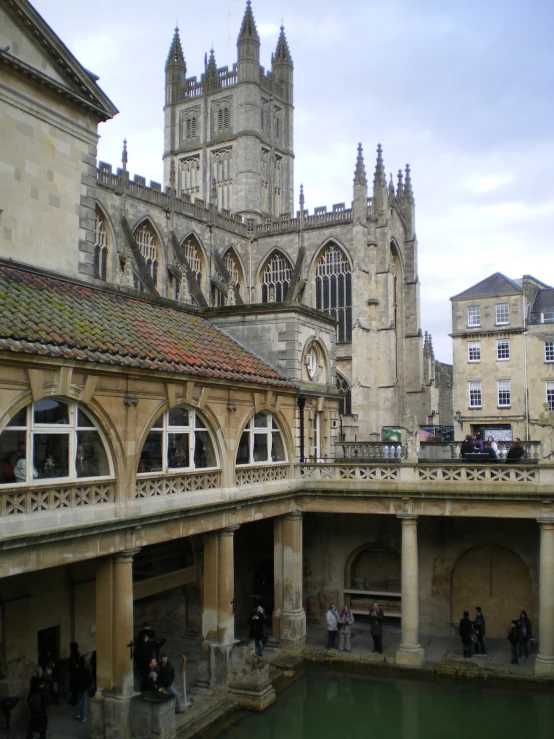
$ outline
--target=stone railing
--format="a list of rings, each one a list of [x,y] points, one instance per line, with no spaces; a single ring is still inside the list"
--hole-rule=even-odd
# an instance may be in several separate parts
[[[259,483],[285,480],[290,478],[290,466],[287,464],[264,466],[255,465],[246,467],[237,467],[235,471],[235,485],[241,486]]]
[[[461,459],[461,442],[446,442],[429,441],[420,443],[419,461],[436,460]],[[531,441],[521,441],[521,445],[525,451],[524,461],[536,463],[541,459],[541,441],[529,440]],[[491,460],[501,462],[506,461],[508,451],[512,445],[512,442],[498,441],[498,460]]]
[[[417,465],[417,476],[420,481],[427,483],[461,482],[528,483],[534,483],[538,481],[538,468],[534,466],[516,465],[495,465],[491,464],[473,465],[464,463],[449,466],[443,465],[431,466]]]
[[[135,499],[139,499],[163,496],[167,496],[197,491],[221,488],[221,470],[213,471],[194,471],[170,476],[165,474],[142,476],[137,476],[135,487]]]
[[[340,442],[335,445],[335,460],[364,460],[369,459],[395,461],[400,462],[403,456],[406,456],[407,447],[399,443],[374,441],[364,442],[344,442]]]
[[[115,481],[109,481],[103,482],[99,481],[86,484],[69,483],[65,484],[49,484],[45,486],[36,485],[24,488],[12,486],[0,487],[0,517],[53,511],[57,512],[67,509],[73,509],[85,506],[96,506],[115,502]]]
[[[319,463],[317,464],[308,464],[300,465],[300,475],[302,479],[309,480],[339,480],[376,481],[389,480],[394,481],[399,479],[400,467],[392,465],[388,466],[355,464]]]

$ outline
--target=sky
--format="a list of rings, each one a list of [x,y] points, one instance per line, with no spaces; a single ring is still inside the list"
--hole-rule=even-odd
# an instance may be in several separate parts
[[[357,142],[363,145],[368,178],[372,183],[377,143],[382,143],[386,170],[393,173],[410,162],[416,206],[422,329],[432,333],[437,360],[451,362],[451,310],[449,298],[498,270],[513,279],[528,273],[554,285],[554,6],[553,0],[324,0],[253,0],[252,6],[261,40],[261,62],[267,69],[283,21],[294,65],[295,141],[295,199],[303,182],[307,208],[351,201]],[[82,64],[100,77],[99,84],[121,112],[113,120],[100,125],[99,159],[119,166],[123,138],[128,139],[129,172],[162,181],[164,68],[174,28],[178,23],[189,76],[202,74],[204,55],[213,46],[218,67],[236,62],[236,40],[245,6],[244,0],[206,0],[196,3],[173,0],[95,0],[94,5],[77,0],[34,0],[34,5]]]

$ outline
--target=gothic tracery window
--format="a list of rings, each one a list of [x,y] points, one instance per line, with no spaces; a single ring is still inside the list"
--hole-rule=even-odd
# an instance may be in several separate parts
[[[152,225],[147,221],[145,221],[134,230],[133,236],[145,261],[153,280],[157,285],[158,267],[158,240]]]
[[[336,378],[336,386],[340,395],[339,402],[339,415],[351,415],[352,411],[351,388],[347,380],[341,375],[337,373]]]
[[[224,262],[231,279],[228,288],[239,292],[242,279],[242,271],[237,257],[233,249],[231,248],[227,250],[224,256]],[[230,296],[225,297],[224,293],[215,287],[213,297],[213,305],[220,307],[233,303],[234,303],[234,300],[229,300]],[[218,277],[223,281],[223,276],[218,274]]]
[[[274,252],[268,260],[265,267],[262,272],[262,303],[280,302],[284,301],[292,275],[292,268],[290,263],[286,257],[279,252]]]
[[[182,244],[189,267],[196,281],[200,286],[202,277],[202,257],[200,248],[194,236],[189,236]]]
[[[96,208],[95,233],[94,259],[95,275],[105,282],[107,279],[108,248],[107,235],[107,230],[105,221],[100,211]]]
[[[329,244],[324,250],[318,261],[316,269],[316,308],[327,312],[338,321],[337,332],[337,339],[339,343],[351,342],[352,338],[352,303],[351,268],[347,258],[343,251],[334,244]]]

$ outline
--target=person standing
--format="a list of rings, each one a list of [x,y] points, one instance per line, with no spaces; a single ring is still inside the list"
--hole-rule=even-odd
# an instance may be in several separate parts
[[[82,721],[83,723],[87,721],[88,713],[88,691],[92,682],[89,672],[86,667],[85,658],[81,655],[74,677],[74,686],[76,698],[76,719]]]
[[[498,457],[498,453],[499,449],[498,444],[493,438],[490,434],[487,438],[487,442],[490,446],[495,452]]]
[[[506,459],[507,463],[519,463],[521,459],[525,457],[525,451],[523,447],[519,438],[516,438],[514,442],[508,451]]]
[[[460,454],[462,458],[465,458],[467,454],[473,453],[474,449],[473,446],[472,437],[468,434],[465,438],[461,445]]]
[[[137,670],[139,674],[139,684],[141,692],[145,692],[149,673],[149,664],[154,652],[154,645],[150,641],[147,634],[144,634],[141,640],[137,644],[135,651],[135,659]]]
[[[519,634],[518,620],[512,620],[508,634],[507,638],[511,645],[511,649],[512,655],[511,664],[518,664],[518,646],[520,637]]]
[[[336,605],[332,604],[328,610],[326,615],[327,623],[328,636],[327,649],[336,649],[336,636],[338,629],[338,615]]]
[[[473,448],[476,453],[482,453],[483,451],[483,441],[479,432],[474,433],[473,442]]]
[[[532,637],[532,627],[531,622],[528,617],[526,611],[521,611],[518,623],[519,633],[519,658],[523,654],[527,659],[528,655],[528,648],[529,642]]]
[[[176,689],[173,684],[175,677],[175,671],[166,654],[162,654],[159,669],[158,681],[161,687],[175,698],[175,713],[181,713],[179,697]]]
[[[339,648],[341,652],[344,651],[351,652],[351,636],[352,626],[354,623],[354,616],[348,607],[345,605],[339,614],[338,618],[339,636]]]
[[[263,655],[264,640],[263,630],[265,622],[265,614],[262,606],[258,605],[256,609],[252,614],[249,619],[251,635],[255,642],[255,650],[258,657]]]
[[[459,631],[463,646],[464,658],[470,658],[472,651],[472,643],[473,625],[469,617],[469,612],[465,610],[459,624]]]
[[[39,733],[40,739],[45,739],[48,723],[47,711],[49,704],[48,688],[41,667],[37,667],[35,673],[31,679],[30,690],[28,695],[27,702],[30,714],[30,720],[28,730],[26,735],[26,739],[33,739],[34,733]]]
[[[370,619],[370,629],[374,644],[373,653],[383,654],[382,639],[382,624],[384,617],[383,609],[379,605],[377,601],[375,601],[369,613]]]
[[[475,655],[486,656],[487,654],[484,642],[484,638],[486,633],[486,625],[484,616],[480,607],[476,607],[475,613],[475,617],[473,624],[474,633],[476,638],[475,647]]]

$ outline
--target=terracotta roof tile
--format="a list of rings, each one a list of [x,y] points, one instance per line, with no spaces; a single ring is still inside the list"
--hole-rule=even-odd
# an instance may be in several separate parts
[[[0,350],[20,352],[150,369],[173,373],[292,387],[292,383],[284,376],[201,317],[176,306],[135,298],[112,290],[83,285],[43,273],[39,273],[12,265],[0,263]]]

